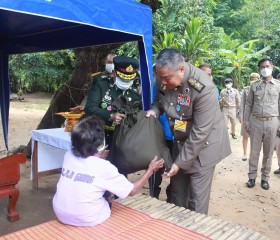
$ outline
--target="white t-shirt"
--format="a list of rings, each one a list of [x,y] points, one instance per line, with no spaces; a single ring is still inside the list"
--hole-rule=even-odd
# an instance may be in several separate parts
[[[107,190],[121,198],[126,198],[133,188],[134,185],[126,179],[123,175],[118,172],[117,168],[108,161],[94,156],[91,156],[87,158],[79,158],[73,155],[74,154],[70,151],[65,154],[61,175],[57,186],[57,190],[53,200],[53,208],[57,217],[62,223],[77,226],[93,226],[101,223],[110,217],[111,210],[108,203],[103,196],[104,192]]]

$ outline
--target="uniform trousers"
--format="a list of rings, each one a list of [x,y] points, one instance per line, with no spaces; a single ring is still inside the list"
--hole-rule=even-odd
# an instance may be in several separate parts
[[[181,169],[175,176],[171,177],[170,182],[170,187],[167,191],[168,198],[169,198],[171,203],[175,204],[177,206],[184,207],[196,212],[204,214],[208,213],[209,202],[212,182],[215,166],[210,167],[199,170],[198,169],[194,172],[186,173]],[[181,143],[173,147],[173,158],[177,156],[182,147]],[[175,152],[177,148],[178,153]],[[199,161],[197,159],[193,161]]]
[[[249,179],[256,179],[260,154],[261,149],[263,144],[263,156],[261,172],[261,179],[267,181],[269,180],[269,174],[271,170],[272,158],[275,146],[275,143],[277,135],[277,131],[279,124],[279,117],[273,117],[267,119],[269,120],[264,121],[255,116],[252,115],[249,122],[250,128],[250,148],[249,167],[249,171],[248,175]]]
[[[280,139],[278,136],[276,139],[276,147],[275,145],[276,153],[278,162],[278,166],[280,169]]]
[[[223,112],[225,122],[226,126],[228,126],[228,122],[230,119],[231,125],[231,133],[235,133],[236,123],[236,113],[237,115],[236,111],[237,111],[236,107],[232,107],[224,106],[222,110]]]

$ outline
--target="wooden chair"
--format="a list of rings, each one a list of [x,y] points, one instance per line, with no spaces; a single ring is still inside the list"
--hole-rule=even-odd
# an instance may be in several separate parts
[[[19,153],[21,154],[16,154],[5,157],[0,159],[0,198],[7,196],[9,196],[8,209],[7,219],[11,222],[16,221],[19,219],[19,215],[15,210],[16,205],[19,195],[19,191],[16,187],[16,185],[20,179],[20,165],[21,163],[25,163],[26,159],[26,155]]]

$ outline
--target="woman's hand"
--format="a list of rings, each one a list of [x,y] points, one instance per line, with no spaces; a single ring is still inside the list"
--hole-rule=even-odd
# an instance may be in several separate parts
[[[148,170],[146,171],[155,172],[159,170],[159,169],[163,167],[164,163],[164,160],[162,159],[157,159],[157,156],[155,156],[153,160],[150,163],[148,167]]]

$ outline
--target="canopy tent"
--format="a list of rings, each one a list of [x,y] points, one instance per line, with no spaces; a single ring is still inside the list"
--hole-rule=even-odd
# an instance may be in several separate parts
[[[7,150],[8,148],[8,124],[10,93],[10,87],[8,73],[8,58],[9,54],[31,53],[36,52],[74,48],[97,45],[136,41],[138,42],[142,86],[142,96],[144,109],[148,109],[151,101],[152,91],[152,12],[148,6],[139,3],[134,0],[23,0],[0,0],[0,92],[0,104],[4,139]]]

